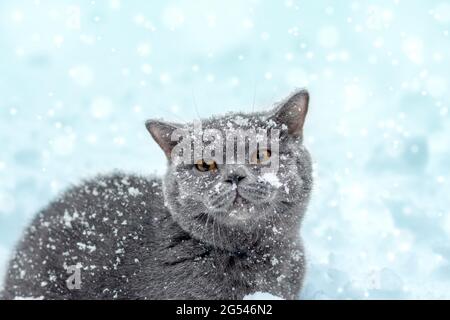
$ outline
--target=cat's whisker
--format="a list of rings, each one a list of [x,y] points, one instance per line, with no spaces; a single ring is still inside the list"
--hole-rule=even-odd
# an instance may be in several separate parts
[[[210,218],[210,214],[207,214],[207,217],[205,225],[201,236],[201,240],[203,240],[204,236],[205,233],[208,227],[208,223]]]
[[[195,90],[196,89],[192,88],[192,97],[195,110],[196,114],[198,118],[198,120],[201,120],[201,117],[199,113],[198,106],[196,101]]]
[[[252,113],[253,113],[255,109],[256,93],[256,80],[254,83],[253,97],[252,108]]]
[[[220,229],[221,227],[220,223],[216,224],[218,225],[218,237],[221,243],[223,243],[223,239],[221,235]]]
[[[212,236],[213,240],[213,246],[216,247],[215,238],[215,226],[216,220],[217,219],[213,218],[213,226],[212,228],[213,232]]]

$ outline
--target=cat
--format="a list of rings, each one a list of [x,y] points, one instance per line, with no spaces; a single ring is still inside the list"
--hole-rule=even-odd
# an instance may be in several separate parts
[[[224,133],[228,130],[256,128],[260,129],[277,128],[280,133],[277,155],[272,149],[258,150],[255,163],[228,164],[204,159],[193,164],[173,162],[173,152],[180,142],[172,139],[175,130],[191,126],[154,120],[147,121],[146,126],[151,135],[167,156],[168,168],[164,178],[147,177],[116,172],[110,175],[97,177],[71,188],[40,212],[29,226],[15,250],[7,272],[2,299],[61,299],[242,299],[247,295],[257,292],[266,292],[285,299],[297,299],[302,286],[305,270],[304,248],[299,233],[302,219],[307,208],[313,184],[311,156],[303,144],[303,129],[309,105],[309,93],[303,89],[291,95],[273,110],[248,114],[232,113],[203,120],[202,127]],[[278,156],[277,172],[271,174],[269,179],[261,179],[263,166]]]

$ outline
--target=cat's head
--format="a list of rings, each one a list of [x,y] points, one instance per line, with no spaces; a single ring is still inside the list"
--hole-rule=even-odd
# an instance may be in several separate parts
[[[168,170],[164,179],[164,190],[165,202],[177,223],[194,237],[213,245],[228,249],[236,249],[258,240],[258,236],[270,229],[270,232],[287,232],[286,228],[297,227],[307,205],[312,185],[312,169],[310,155],[303,145],[303,128],[309,104],[309,95],[307,91],[302,90],[292,95],[273,110],[269,112],[246,114],[229,114],[204,120],[195,124],[177,124],[151,120],[146,123],[147,128],[168,158]]]

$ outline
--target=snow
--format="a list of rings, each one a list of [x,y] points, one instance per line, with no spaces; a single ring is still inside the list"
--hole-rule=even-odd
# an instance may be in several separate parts
[[[140,195],[141,193],[139,189],[132,187],[131,186],[128,190],[128,192],[131,196],[135,197]]]
[[[0,87],[0,274],[4,272],[9,254],[32,216],[67,186],[95,174],[115,169],[148,174],[165,172],[166,158],[145,130],[144,123],[149,117],[178,122],[233,111],[264,111],[298,87],[307,86],[311,95],[311,105],[306,123],[304,141],[314,158],[315,184],[312,199],[302,227],[308,267],[301,299],[450,298],[450,210],[448,204],[450,173],[448,139],[450,135],[449,109],[449,51],[450,5],[444,0],[418,1],[354,1],[334,6],[328,1],[200,1],[195,6],[184,0],[173,3],[142,1],[71,1],[70,5],[58,0],[36,1],[0,1],[0,59],[1,63]],[[67,211],[65,223],[69,228],[76,215]]]
[[[282,186],[282,184],[279,179],[275,172],[268,172],[266,173],[264,173],[261,177],[262,180],[270,184],[276,188],[278,188]]]
[[[44,300],[44,297],[42,296],[38,297],[15,297],[14,300],[19,300],[17,301],[23,300],[27,300],[31,301],[35,300],[39,301],[40,300]]]
[[[77,243],[78,248],[81,250],[88,252],[90,254],[96,251],[96,249],[97,249],[95,245],[88,245],[84,243],[78,242],[80,243]]]
[[[244,300],[283,300],[282,298],[278,297],[266,292],[255,292],[255,293],[247,295],[244,298]]]

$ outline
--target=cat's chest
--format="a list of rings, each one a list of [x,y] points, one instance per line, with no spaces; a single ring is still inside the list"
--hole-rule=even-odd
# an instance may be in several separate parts
[[[238,299],[247,294],[255,291],[260,283],[267,277],[268,261],[245,256],[241,256],[219,252],[190,241],[186,241],[175,246],[166,248],[157,252],[157,256],[152,261],[151,268],[147,270],[152,281],[152,291],[162,293],[171,299],[182,292],[183,297],[200,298],[226,298],[233,297]]]

